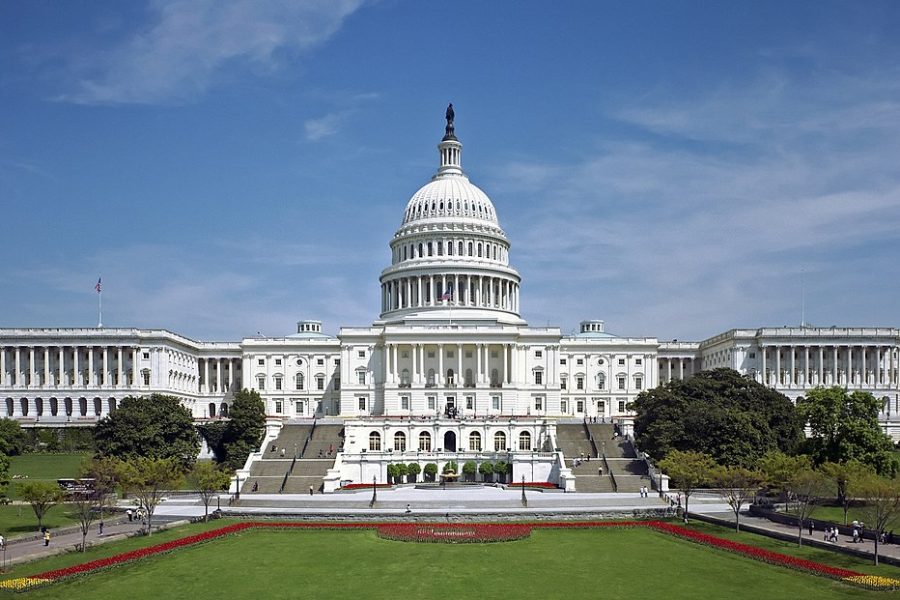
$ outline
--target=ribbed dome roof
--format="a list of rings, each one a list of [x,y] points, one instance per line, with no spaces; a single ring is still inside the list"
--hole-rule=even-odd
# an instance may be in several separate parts
[[[419,220],[449,218],[457,219],[466,218],[486,221],[494,225],[499,226],[494,207],[491,201],[483,191],[473,184],[463,175],[446,175],[437,177],[422,187],[412,196],[406,208],[403,223],[405,225]]]

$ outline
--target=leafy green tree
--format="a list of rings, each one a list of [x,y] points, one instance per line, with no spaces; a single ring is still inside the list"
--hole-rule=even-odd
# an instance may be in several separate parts
[[[714,469],[711,474],[711,480],[718,490],[720,494],[732,509],[735,515],[735,523],[736,531],[740,532],[740,512],[744,504],[753,499],[759,490],[765,477],[761,471],[753,470],[738,466],[721,466]]]
[[[708,484],[716,465],[712,458],[707,454],[697,452],[673,450],[659,463],[659,467],[667,474],[675,485],[683,494],[685,498],[685,504],[683,514],[684,522],[688,522],[689,506],[689,498],[698,488]]]
[[[511,472],[511,466],[505,461],[497,461],[493,467],[493,472],[498,475],[499,475],[501,482],[505,482],[507,474]]]
[[[83,464],[79,470],[80,478],[86,478],[93,479],[93,489],[96,494],[96,499],[102,516],[106,502],[106,498],[111,495],[115,494],[118,483],[120,469],[120,465],[118,459],[107,457],[94,457],[90,461]]]
[[[122,486],[126,489],[133,492],[147,512],[147,535],[151,535],[152,527],[152,517],[159,502],[167,491],[177,487],[182,480],[184,472],[182,463],[176,458],[159,458],[135,457],[121,463],[119,476]]]
[[[56,484],[43,481],[32,481],[22,484],[19,489],[20,495],[24,501],[30,504],[38,521],[38,528],[43,528],[43,520],[49,510],[54,506],[61,502],[64,496],[63,491]]]
[[[757,466],[763,473],[765,477],[765,483],[774,491],[783,495],[786,501],[791,501],[791,488],[790,483],[794,475],[799,472],[812,469],[811,459],[805,455],[790,456],[780,451],[769,451],[758,460]]]
[[[394,483],[403,483],[405,479],[409,472],[407,464],[403,463],[399,463],[397,466],[397,478]]]
[[[872,468],[854,459],[843,463],[837,463],[829,462],[823,463],[820,467],[821,472],[831,479],[834,483],[837,494],[837,500],[843,510],[843,524],[847,524],[849,510],[856,484],[874,472]]]
[[[879,545],[880,537],[890,522],[900,515],[900,480],[881,477],[873,474],[869,474],[862,477],[854,487],[857,495],[865,502],[862,512],[865,517],[865,522],[869,523],[875,534],[875,541],[874,564],[879,565]]]
[[[154,394],[148,397],[130,397],[123,399],[117,410],[100,421],[95,428],[94,435],[98,455],[126,460],[142,457],[157,459],[173,458],[179,461],[183,469],[187,470],[193,465],[199,452],[200,442],[190,411],[182,405],[180,400],[173,396]]]
[[[633,404],[636,414],[634,428],[636,443],[656,461],[674,450],[698,452],[708,454],[721,464],[751,467],[762,454],[773,448],[789,453],[795,452],[803,438],[802,424],[791,402],[787,397],[732,370],[723,368],[699,373],[686,380],[674,380],[662,386],[642,392]]]
[[[10,462],[8,457],[4,453],[0,452],[0,505],[8,504],[9,500],[8,496],[9,474]]]
[[[483,480],[488,481],[490,480],[494,472],[494,467],[493,463],[489,462],[482,462],[479,467],[479,472],[483,475]]]
[[[4,454],[8,456],[15,456],[23,453],[27,446],[27,435],[22,429],[18,421],[6,418],[0,418],[0,454]]]
[[[804,525],[809,518],[816,505],[820,500],[833,494],[833,486],[831,480],[819,471],[807,468],[793,474],[787,483],[788,488],[796,503],[796,515],[798,519],[798,546],[802,546],[802,542]]]
[[[399,465],[392,463],[387,466],[386,471],[390,481],[394,483],[398,482],[399,474]]]
[[[243,389],[235,394],[234,400],[229,411],[229,419],[222,435],[222,444],[223,465],[229,470],[236,470],[242,468],[249,454],[258,450],[262,441],[265,431],[265,406],[258,392],[251,390]]]
[[[425,476],[428,481],[435,481],[436,476],[438,472],[438,467],[436,463],[427,463],[424,467],[423,471]]]
[[[191,486],[200,493],[201,499],[204,505],[204,521],[208,521],[208,516],[209,506],[213,497],[222,491],[228,489],[231,481],[231,477],[229,473],[225,471],[212,461],[198,461],[189,475],[188,480]]]
[[[85,552],[86,548],[86,538],[90,527],[97,517],[97,509],[100,508],[99,494],[94,490],[86,490],[70,493],[66,499],[70,510],[70,514],[78,522],[82,536],[82,541],[80,547],[80,552]]]
[[[849,392],[843,388],[835,386],[830,388],[821,387],[809,391],[805,398],[798,401],[798,411],[810,429],[810,435],[805,444],[805,449],[816,465],[828,462],[842,463],[854,459],[873,468],[878,474],[893,477],[898,471],[900,464],[893,454],[893,445],[890,437],[881,430],[878,420],[881,404],[871,393],[858,391]]]
[[[407,466],[407,470],[409,477],[409,482],[415,482],[418,476],[422,470],[421,466],[417,463],[409,463]]]
[[[463,473],[468,481],[474,481],[477,470],[477,465],[475,461],[471,460],[465,462],[463,466]]]

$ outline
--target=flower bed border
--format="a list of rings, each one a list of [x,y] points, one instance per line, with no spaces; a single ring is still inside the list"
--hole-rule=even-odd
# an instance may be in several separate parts
[[[380,525],[376,528],[377,535],[384,539],[417,543],[490,543],[514,541],[530,537],[532,529],[531,525],[519,523],[391,523]]]
[[[643,521],[572,521],[505,524],[492,524],[496,526],[517,526],[529,531],[533,529],[576,529],[645,527],[692,542],[735,553],[745,557],[764,562],[838,580],[848,584],[875,590],[900,590],[900,580],[861,573],[791,556],[707,534],[676,524],[655,520]],[[197,534],[64,568],[47,571],[34,575],[0,581],[0,590],[24,591],[71,577],[92,573],[147,557],[167,553],[179,548],[191,546],[250,529],[309,529],[350,530],[373,529],[377,531],[400,524],[381,522],[295,522],[273,521],[245,521]],[[451,524],[422,522],[413,525],[405,522],[405,526],[440,528]]]

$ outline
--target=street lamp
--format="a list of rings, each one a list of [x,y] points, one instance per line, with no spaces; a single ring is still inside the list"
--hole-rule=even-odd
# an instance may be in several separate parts
[[[523,506],[527,508],[527,500],[525,492],[525,477],[523,473],[522,478],[522,494],[521,501]]]
[[[377,498],[377,475],[373,475],[373,495],[369,505],[371,509],[373,506],[374,508]]]

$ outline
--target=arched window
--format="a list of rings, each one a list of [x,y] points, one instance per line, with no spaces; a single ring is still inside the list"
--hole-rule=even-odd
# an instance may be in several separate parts
[[[477,255],[478,257],[482,257],[482,244],[483,243],[479,242],[477,248]]]
[[[468,242],[468,256],[472,256],[473,254],[473,244],[472,242]]]
[[[394,436],[394,451],[401,452],[406,452],[406,435],[402,432],[397,432]]]
[[[419,243],[418,248],[418,257],[420,258],[424,256],[424,251],[423,253],[424,247],[422,243]]]
[[[419,434],[418,441],[418,445],[419,451],[431,451],[431,437],[430,433],[424,431]]]
[[[369,451],[381,451],[381,437],[379,433],[372,431],[369,436]]]
[[[494,451],[505,451],[507,448],[507,441],[506,434],[501,431],[497,431],[494,436]]]
[[[453,249],[454,245],[452,241],[447,242],[447,254],[449,255],[453,255]]]
[[[228,406],[226,403],[222,402],[220,405],[219,412],[220,416],[225,417],[229,416],[228,415]]]
[[[428,242],[427,244],[428,256],[433,256],[433,246],[432,242]]]
[[[208,409],[210,418],[215,418],[217,413],[216,408],[216,404],[214,403],[209,403]]]
[[[458,253],[459,255],[463,255],[464,251],[464,245],[462,241],[459,241],[458,244]]]
[[[522,431],[519,435],[519,450],[526,451],[531,450],[531,436],[530,432],[526,431]]]
[[[295,390],[303,390],[305,383],[305,378],[303,373],[297,373],[295,377]]]
[[[476,431],[471,433],[469,437],[469,451],[481,451],[481,437],[480,433]]]
[[[448,369],[446,375],[446,382],[448,386],[452,386],[455,385],[454,374],[454,373],[453,369]]]
[[[601,390],[605,389],[606,385],[606,381],[605,374],[601,372],[597,374],[596,380],[598,389]]]

